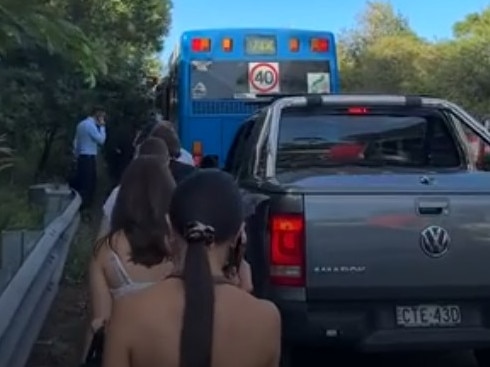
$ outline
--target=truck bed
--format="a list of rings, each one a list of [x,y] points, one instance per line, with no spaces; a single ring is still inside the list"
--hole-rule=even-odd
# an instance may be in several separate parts
[[[399,174],[329,175],[301,177],[293,180],[283,177],[282,185],[289,191],[302,192],[305,219],[306,285],[308,300],[400,299],[421,298],[427,299],[452,298],[490,297],[490,174],[483,172],[435,173],[425,177],[419,173]],[[438,238],[429,238],[429,243],[422,238],[425,230],[425,235],[448,235],[441,245]],[[430,184],[422,183],[426,178],[432,179]]]

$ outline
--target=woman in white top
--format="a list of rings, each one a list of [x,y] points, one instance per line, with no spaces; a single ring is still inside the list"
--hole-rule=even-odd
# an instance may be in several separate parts
[[[91,325],[84,354],[86,354],[93,333],[101,327],[110,318],[113,302],[119,298],[146,288],[165,278],[172,271],[168,246],[168,229],[167,212],[175,184],[166,162],[158,155],[139,157],[131,162],[123,176],[111,218],[109,233],[99,239],[96,244],[89,271],[90,281]],[[165,147],[164,143],[157,139],[157,142]]]

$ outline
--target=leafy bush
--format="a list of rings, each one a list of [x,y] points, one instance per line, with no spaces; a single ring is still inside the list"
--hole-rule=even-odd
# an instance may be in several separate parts
[[[41,209],[37,207],[29,205],[27,194],[27,188],[19,187],[15,187],[12,185],[0,185],[0,230],[9,229],[21,229],[28,228],[32,229],[39,228],[42,224],[43,214]]]

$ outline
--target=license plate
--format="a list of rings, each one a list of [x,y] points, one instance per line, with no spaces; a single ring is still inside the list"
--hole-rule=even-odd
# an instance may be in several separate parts
[[[396,321],[399,326],[408,327],[432,327],[430,326],[449,327],[459,325],[461,322],[461,314],[460,307],[456,305],[417,305],[413,306],[396,306]]]

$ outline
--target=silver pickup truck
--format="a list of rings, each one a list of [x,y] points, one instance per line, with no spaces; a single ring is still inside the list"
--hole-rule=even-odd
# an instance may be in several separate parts
[[[331,95],[285,97],[272,102],[246,121],[237,134],[224,168],[235,175],[241,187],[254,205],[254,214],[248,219],[249,243],[246,256],[251,263],[256,296],[272,299],[282,311],[284,342],[294,346],[328,346],[351,347],[366,351],[425,350],[470,348],[478,350],[477,356],[482,366],[489,366],[490,336],[490,175],[472,159],[467,138],[468,130],[489,145],[490,136],[482,125],[459,107],[445,100],[406,96]]]

